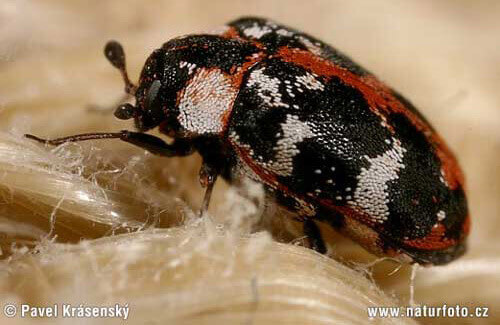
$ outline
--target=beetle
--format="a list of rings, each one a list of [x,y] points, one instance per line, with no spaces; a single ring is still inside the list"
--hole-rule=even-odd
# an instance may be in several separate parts
[[[219,176],[232,183],[244,176],[262,183],[269,198],[290,212],[292,217],[302,222],[311,247],[324,254],[327,250],[316,222],[324,223],[349,236],[370,252],[380,256],[389,256],[402,262],[429,265],[445,264],[459,257],[465,252],[470,223],[462,173],[455,157],[438,133],[409,101],[377,79],[374,75],[334,48],[307,34],[263,18],[245,17],[233,21],[217,32],[177,37],[165,43],[147,58],[137,86],[127,76],[123,47],[116,41],[108,41],[104,51],[107,58],[122,74],[126,93],[135,96],[135,105],[128,103],[118,106],[113,114],[120,119],[133,119],[137,132],[129,131],[81,134],[51,140],[25,135],[32,139],[53,145],[71,141],[117,138],[140,147],[154,154],[168,157],[185,156],[197,151],[203,158],[200,174],[200,184],[206,188],[201,211],[207,210],[213,186]],[[145,132],[155,128],[175,140],[170,144]]]

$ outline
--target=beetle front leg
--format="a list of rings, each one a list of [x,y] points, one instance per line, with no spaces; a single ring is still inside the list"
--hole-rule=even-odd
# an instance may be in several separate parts
[[[149,134],[136,132],[126,131],[122,131],[122,135],[120,138],[121,140],[135,145],[153,154],[168,157],[180,156],[184,156],[188,155],[192,153],[194,149],[192,146],[191,141],[179,138],[175,139],[173,143],[169,144],[157,137]]]
[[[206,188],[202,204],[200,209],[199,216],[201,217],[208,209],[211,197],[212,191],[218,176],[219,172],[215,167],[209,164],[205,161],[203,161],[199,174],[199,180],[202,187]]]
[[[315,222],[311,218],[306,218],[303,223],[303,229],[305,236],[306,234],[311,249],[315,250],[321,254],[325,254],[327,251],[326,246],[323,239],[319,228]]]
[[[39,142],[51,145],[59,145],[68,142],[76,142],[100,139],[111,139],[116,138],[135,145],[157,155],[169,157],[180,156],[185,156],[191,154],[194,149],[190,141],[179,138],[175,140],[173,144],[169,144],[157,137],[149,134],[124,130],[120,132],[110,133],[88,133],[80,134],[49,140],[40,138],[30,134],[25,134],[25,137],[35,140]]]

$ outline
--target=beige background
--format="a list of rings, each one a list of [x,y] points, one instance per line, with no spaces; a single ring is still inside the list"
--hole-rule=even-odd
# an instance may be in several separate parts
[[[31,244],[51,229],[50,216],[61,207],[50,236],[57,234],[56,242],[78,241],[80,237],[93,238],[111,234],[109,227],[123,231],[119,224],[126,219],[127,226],[139,225],[150,216],[146,211],[152,210],[160,225],[168,225],[173,217],[185,218],[186,207],[198,208],[202,195],[196,180],[199,158],[165,160],[148,156],[126,145],[103,143],[67,148],[68,152],[78,156],[70,167],[64,152],[50,156],[45,149],[23,141],[19,134],[29,131],[42,136],[60,136],[77,132],[115,130],[130,127],[129,122],[118,122],[110,115],[90,113],[84,108],[88,104],[108,105],[121,95],[122,85],[118,73],[103,59],[102,46],[109,39],[119,39],[125,46],[131,78],[135,80],[147,55],[171,37],[211,29],[241,15],[262,15],[303,30],[337,47],[409,98],[429,119],[454,150],[465,171],[472,222],[469,251],[464,258],[446,267],[418,270],[414,289],[416,302],[437,305],[444,303],[490,306],[490,323],[500,321],[498,310],[500,297],[496,285],[499,279],[500,152],[500,1],[490,1],[187,1],[25,1],[3,0],[0,5],[0,123],[2,134],[2,196],[6,200],[0,209],[1,243],[5,258],[12,253],[11,242]],[[77,188],[104,165],[108,169],[129,167],[118,180],[100,175],[97,182],[112,194],[113,206],[88,206],[75,199],[60,200],[73,187],[62,187],[63,181]],[[393,275],[387,275],[397,264],[382,262],[375,265],[373,276],[387,298],[394,292],[398,303],[405,305],[408,301],[410,268],[404,267]],[[224,184],[218,184],[211,211],[216,221],[235,214],[244,215]],[[375,259],[333,233],[330,243],[332,254],[342,261],[370,262]],[[56,166],[37,183],[40,170],[33,175],[25,171],[35,166]],[[13,278],[3,278],[3,282],[13,294],[26,298],[12,284]],[[123,219],[110,221],[109,212],[116,208]],[[447,319],[451,323],[474,323],[469,319]],[[354,284],[363,277],[349,274]],[[70,178],[79,169],[82,179]],[[139,163],[131,166],[130,159],[135,157]],[[36,194],[28,188],[37,186],[39,190]],[[423,323],[434,322],[426,318]]]

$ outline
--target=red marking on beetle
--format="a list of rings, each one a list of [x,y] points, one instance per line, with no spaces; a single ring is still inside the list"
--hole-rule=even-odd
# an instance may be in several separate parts
[[[445,237],[446,227],[442,224],[438,224],[437,227],[433,227],[428,235],[422,238],[410,240],[403,241],[405,245],[415,248],[425,250],[439,250],[448,248],[456,245],[458,240],[450,239]]]
[[[261,178],[263,182],[276,189],[283,191],[283,193],[290,193],[289,189],[285,186],[278,182],[277,183],[277,178],[267,171],[258,165],[250,154],[250,150],[242,146],[234,141],[229,137],[229,142],[236,152],[237,151],[239,157]]]
[[[230,119],[233,106],[233,103],[230,108],[225,111],[224,112],[221,117],[221,121],[222,121],[223,128],[222,132],[224,132],[226,131],[229,124]]]
[[[465,183],[464,177],[456,159],[453,154],[439,136],[435,132],[432,138],[436,139],[439,146],[436,153],[442,164],[443,174],[444,178],[448,184],[451,190],[455,190],[458,186],[464,187]]]
[[[289,62],[300,66],[317,74],[326,78],[336,77],[340,78],[343,82],[361,91],[372,111],[380,117],[386,123],[387,116],[392,113],[399,113],[405,115],[415,127],[420,132],[424,134],[435,149],[437,157],[440,159],[444,174],[445,179],[452,190],[456,189],[459,185],[463,187],[464,183],[464,177],[453,154],[438,134],[416,114],[410,110],[394,96],[390,88],[371,75],[361,77],[351,72],[347,69],[334,64],[308,51],[286,47],[281,47],[277,53],[285,62]],[[393,128],[389,125],[386,125],[391,132],[394,132]]]
[[[167,43],[165,43],[162,47],[162,49],[170,51],[180,50],[187,49],[191,46],[188,45],[178,45],[174,46],[170,45]]]
[[[266,48],[262,43],[256,40],[252,40],[250,41],[246,38],[241,36],[237,29],[233,27],[229,27],[225,32],[220,35],[220,36],[228,39],[241,41],[247,43],[245,42],[249,42],[256,47],[262,50],[265,50]]]
[[[237,28],[231,27],[230,27],[220,35],[222,36],[221,37],[232,39],[244,40],[240,35],[236,29]]]
[[[209,75],[214,70],[223,75],[224,79],[228,81],[235,97],[221,115],[220,119],[222,127],[221,133],[224,133],[227,129],[231,115],[235,99],[241,86],[245,73],[254,65],[261,60],[265,53],[260,52],[256,55],[246,57],[247,60],[241,66],[232,66],[228,74],[216,67],[212,68],[204,68],[196,72],[181,90],[178,91],[176,99],[176,105],[179,106],[180,102],[189,86],[191,84],[196,80],[200,79],[200,74]],[[205,93],[200,94],[200,89],[198,89],[190,94],[190,99],[195,106],[199,101],[204,100]],[[229,97],[232,94],[228,94]]]
[[[232,79],[231,83],[236,87],[240,88],[242,83],[243,78],[246,72],[257,63],[262,60],[262,58],[266,55],[262,52],[258,52],[256,55],[252,55],[245,58],[246,60],[241,66],[237,67],[233,66],[230,70],[232,74],[231,79]]]
[[[325,199],[322,199],[318,201],[320,204],[341,214],[347,217],[357,220],[365,225],[366,225],[376,231],[376,224],[373,217],[365,213],[347,206],[338,206],[333,203],[333,201]]]
[[[258,52],[257,55],[251,56],[246,57],[247,61],[244,62],[241,66],[237,67],[235,66],[231,67],[230,72],[232,75],[230,76],[231,80],[231,84],[237,89],[241,89],[241,85],[243,80],[243,78],[247,71],[253,67],[257,63],[266,55],[262,52]],[[224,131],[226,130],[231,116],[233,105],[231,107],[227,110],[226,110],[222,116],[222,123],[224,127]]]
[[[468,215],[467,215],[462,226],[462,237],[466,237],[469,234],[471,226],[470,216]]]

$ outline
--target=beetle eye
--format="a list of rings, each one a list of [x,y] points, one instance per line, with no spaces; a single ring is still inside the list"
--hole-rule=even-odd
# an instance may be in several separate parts
[[[148,90],[146,97],[146,101],[145,106],[146,109],[152,111],[156,109],[155,104],[156,99],[158,95],[159,91],[161,87],[161,83],[159,80],[155,80],[151,85]]]
[[[133,117],[137,109],[132,105],[128,103],[121,105],[117,107],[114,113],[115,117],[119,119],[125,120],[129,119]]]

